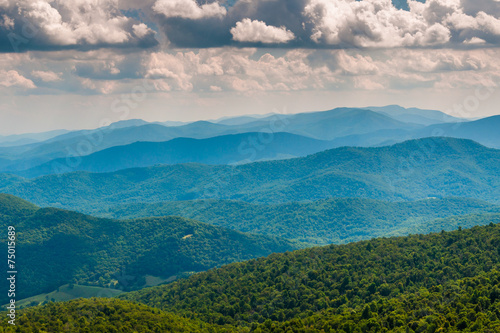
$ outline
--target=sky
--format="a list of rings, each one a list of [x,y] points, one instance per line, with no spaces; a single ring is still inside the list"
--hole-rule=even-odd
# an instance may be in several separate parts
[[[291,113],[326,110],[345,106],[356,107],[398,104],[403,106],[440,110],[458,117],[476,118],[500,114],[500,1],[494,0],[360,0],[80,0],[0,0],[0,135],[62,129],[96,128],[119,120],[138,118],[150,121],[190,121],[248,114]]]

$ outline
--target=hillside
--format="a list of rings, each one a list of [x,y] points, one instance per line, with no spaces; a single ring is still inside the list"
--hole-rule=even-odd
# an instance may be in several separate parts
[[[242,333],[251,332],[267,333],[290,332],[310,333],[319,332],[455,332],[459,331],[495,333],[500,329],[500,320],[498,320],[498,307],[500,303],[500,273],[496,270],[471,278],[460,279],[428,289],[422,288],[417,293],[406,293],[397,298],[381,299],[356,308],[332,308],[283,322],[267,320],[262,323],[254,323],[249,327],[224,325],[226,326],[213,325],[194,319],[189,319],[150,307],[116,299],[102,299],[80,300],[64,303],[50,303],[44,306],[23,311],[15,331],[10,327],[11,332],[36,331],[45,330],[51,332],[84,331],[97,332],[149,332],[156,329],[162,332],[234,332]],[[0,324],[0,330],[7,325],[5,318]]]
[[[0,218],[1,227],[5,228],[9,225],[15,225],[17,234],[17,260],[22,266],[22,273],[18,277],[18,299],[52,291],[62,285],[69,283],[111,287],[128,290],[141,287],[146,284],[145,277],[149,275],[165,280],[187,273],[201,271],[233,262],[263,256],[271,253],[297,249],[295,245],[287,241],[270,237],[251,235],[208,225],[197,221],[174,217],[141,219],[122,221],[97,218],[69,211],[52,208],[35,209],[29,204],[6,195],[0,195],[0,202],[8,202],[0,207],[0,216],[7,215],[8,219]],[[2,248],[6,251],[6,242],[2,239]]]
[[[248,332],[271,333],[294,332],[300,333],[341,332],[477,332],[496,333],[500,327],[500,226],[500,214],[481,217],[490,222],[488,226],[429,235],[415,235],[407,237],[378,239],[345,245],[306,249],[233,264],[205,272],[166,285],[123,294],[117,299],[84,299],[46,305],[22,310],[16,326],[11,332],[37,331],[60,332],[66,331],[113,332]],[[5,318],[1,324],[0,329],[8,327]]]
[[[463,227],[470,227],[481,224],[481,221],[470,220],[460,224],[452,223],[445,225],[437,224],[435,219],[453,216],[492,211],[500,213],[500,207],[481,201],[463,198],[430,199],[411,202],[388,202],[369,199],[349,198],[318,200],[312,202],[259,205],[236,201],[213,200],[164,202],[148,204],[137,203],[106,208],[99,207],[90,212],[94,215],[113,218],[132,218],[152,216],[165,216],[172,215],[195,219],[207,223],[246,232],[277,236],[289,239],[318,244],[344,243],[380,237],[399,236],[415,233],[429,233],[444,230],[449,231],[457,229],[459,225]]]
[[[238,166],[217,166],[190,164],[129,169],[110,173],[92,173],[78,172],[59,175],[51,175],[28,180],[0,174],[0,191],[15,195],[41,206],[50,206],[86,211],[93,209],[98,204],[102,207],[126,203],[171,201],[201,199],[227,199],[258,203],[283,203],[293,201],[316,200],[339,197],[354,197],[393,201],[425,199],[429,197],[466,197],[498,203],[500,196],[500,151],[487,148],[471,141],[451,138],[430,138],[409,141],[391,146],[372,148],[359,148],[345,147],[329,150],[305,157],[285,160],[251,163]]]
[[[483,332],[495,332],[494,327],[499,327],[500,293],[499,283],[500,251],[500,214],[483,216],[490,224],[486,226],[428,235],[415,235],[406,237],[377,239],[344,245],[334,245],[273,255],[204,272],[170,284],[121,295],[119,297],[212,323],[256,327],[261,323],[270,332],[285,332],[285,322],[291,321],[290,328],[292,332],[319,332],[326,327],[333,331],[348,332],[370,331],[361,329],[366,325],[380,326],[372,332],[382,332],[382,326],[396,332],[405,332],[406,326],[414,332],[423,332],[435,324],[433,331],[454,332],[458,330],[477,331],[480,326]],[[271,328],[282,326],[283,330]],[[317,328],[307,331],[307,327]],[[292,329],[297,324],[297,330]]]
[[[115,332],[119,333],[138,332],[206,333],[215,332],[235,332],[218,326],[184,318],[142,305],[115,299],[82,299],[61,303],[50,303],[42,307],[31,308],[22,312],[21,316],[17,319],[15,327],[9,327],[6,319],[2,318],[0,331],[4,332],[4,327],[9,332]]]
[[[51,161],[26,171],[18,172],[18,174],[27,177],[34,177],[61,172],[76,171],[80,170],[94,172],[108,172],[137,167],[145,167],[160,164],[196,163],[211,164],[225,164],[244,163],[266,159],[274,159],[304,156],[335,147],[333,142],[317,140],[288,133],[263,134],[258,132],[241,134],[221,136],[205,139],[179,138],[164,142],[138,142],[128,145],[108,148],[86,156],[81,157],[79,164],[73,167],[63,167],[67,164],[65,158]]]

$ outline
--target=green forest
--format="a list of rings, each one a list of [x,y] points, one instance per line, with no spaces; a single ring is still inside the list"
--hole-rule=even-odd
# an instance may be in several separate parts
[[[124,221],[97,218],[70,211],[52,208],[39,208],[21,199],[8,195],[0,194],[0,226],[6,230],[8,225],[15,225],[17,233],[17,260],[22,263],[22,272],[19,276],[19,299],[55,290],[59,286],[70,283],[119,288],[125,290],[137,289],[145,284],[145,276],[149,275],[166,279],[170,279],[230,263],[268,255],[275,252],[282,252],[296,249],[304,245],[273,237],[247,234],[177,217],[159,217]],[[2,249],[7,253],[5,240],[1,240]],[[2,267],[6,267],[6,261]]]
[[[47,304],[43,306],[23,310],[18,322],[27,324],[14,328],[3,325],[3,332],[62,332],[69,331],[92,332],[124,332],[128,331],[175,332],[321,332],[499,332],[500,322],[500,217],[485,215],[490,225],[433,234],[376,239],[343,245],[333,245],[277,254],[209,270],[165,285],[122,294],[116,299],[96,299]]]
[[[358,198],[338,198],[308,202],[299,202],[267,205],[263,204],[252,204],[239,201],[214,200],[179,201],[148,204],[136,203],[92,210],[92,215],[115,218],[132,218],[152,216],[180,216],[244,232],[277,236],[298,241],[321,245],[345,243],[386,236],[401,236],[411,234],[456,230],[458,226],[467,227],[484,224],[481,219],[468,218],[463,220],[455,219],[446,220],[446,224],[437,219],[460,215],[500,212],[500,207],[480,200],[454,197],[456,198],[429,199],[414,201],[391,202]]]

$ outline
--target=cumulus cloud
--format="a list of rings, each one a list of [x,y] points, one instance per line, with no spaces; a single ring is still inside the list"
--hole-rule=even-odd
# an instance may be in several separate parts
[[[19,74],[17,71],[13,70],[6,71],[4,70],[0,70],[0,86],[7,87],[18,87],[32,89],[36,88],[35,84],[30,80]]]
[[[154,6],[156,12],[163,14],[159,22],[172,45],[180,47],[246,46],[250,43],[261,44],[281,44],[281,47],[338,48],[449,47],[480,47],[479,43],[469,43],[480,39],[495,45],[500,43],[500,9],[498,5],[482,5],[483,9],[471,0],[410,0],[406,1],[384,0],[257,0],[249,1],[241,0],[226,9],[217,2],[213,2],[201,5],[196,0],[157,0]],[[483,3],[492,3],[492,0],[477,0]]]
[[[485,39],[492,43],[500,42],[500,20],[483,12],[479,12],[475,15],[469,15],[465,13],[460,0],[429,0],[424,3],[409,0],[409,11],[397,9],[390,0],[366,0],[362,1],[350,0],[310,0],[304,9],[304,16],[312,24],[311,39],[318,44],[363,47],[401,47],[416,46],[421,47],[447,45],[462,43],[475,37]]]
[[[61,75],[51,71],[45,71],[35,70],[37,71],[32,71],[32,76],[41,80],[45,82],[51,82],[58,81],[62,80],[60,76]]]
[[[247,18],[235,24],[237,25],[230,30],[234,40],[240,42],[246,42],[270,44],[281,43],[287,43],[295,38],[294,34],[283,26],[279,27],[269,26],[264,22]]]
[[[156,12],[168,18],[172,17],[176,17],[190,19],[198,19],[212,17],[223,17],[226,13],[226,8],[220,5],[216,2],[209,3],[201,5],[198,5],[195,0],[158,0],[153,7]]]
[[[88,49],[104,47],[150,47],[157,44],[153,30],[129,17],[124,16],[118,8],[118,0],[4,0],[0,5],[0,15],[1,19],[0,30],[0,51],[7,52],[34,50],[74,49]]]

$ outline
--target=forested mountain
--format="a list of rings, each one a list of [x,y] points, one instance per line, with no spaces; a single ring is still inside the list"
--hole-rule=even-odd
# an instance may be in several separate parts
[[[221,136],[205,139],[179,138],[164,142],[137,142],[129,145],[113,147],[82,157],[76,166],[68,166],[65,158],[54,160],[28,170],[17,173],[27,177],[37,177],[43,175],[81,170],[93,172],[107,172],[136,167],[145,167],[160,164],[196,163],[211,164],[227,164],[246,163],[266,159],[280,159],[304,156],[332,148],[337,146],[334,142],[313,139],[288,133],[247,133],[241,134]]]
[[[429,138],[409,141],[391,146],[372,148],[361,148],[343,147],[296,159],[252,163],[238,166],[217,166],[190,164],[129,169],[110,173],[91,173],[79,172],[41,177],[29,180],[7,175],[0,176],[0,191],[15,195],[41,206],[53,206],[87,212],[98,204],[102,207],[127,203],[203,199],[228,199],[259,203],[280,203],[293,201],[316,200],[337,197],[354,197],[387,200],[413,200],[440,197],[458,196],[485,200],[498,203],[500,196],[500,151],[488,148],[468,140],[448,138]]]
[[[22,267],[22,274],[18,275],[18,299],[53,290],[64,284],[71,283],[102,286],[114,286],[126,289],[138,288],[145,284],[146,275],[167,279],[186,272],[204,271],[210,268],[233,262],[267,255],[271,253],[296,249],[297,246],[288,241],[270,237],[245,234],[219,227],[211,226],[197,221],[174,217],[152,218],[122,221],[107,219],[101,219],[77,213],[53,208],[39,208],[11,195],[0,194],[0,225],[6,230],[8,225],[15,226],[17,234],[17,261]],[[7,252],[5,238],[2,242],[2,248]]]
[[[500,214],[488,214],[480,217],[490,225],[450,232],[394,238],[385,238],[344,245],[334,245],[272,255],[268,257],[232,264],[165,285],[123,294],[117,299],[91,299],[49,304],[21,311],[17,326],[8,330],[5,318],[0,328],[7,332],[47,331],[52,332],[75,331],[123,332],[138,331],[273,333],[290,332],[304,333],[325,332],[477,332],[496,333],[500,328],[500,227]],[[144,303],[140,305],[129,301]]]
[[[31,308],[24,311],[14,327],[9,327],[6,319],[2,318],[0,332],[86,332],[119,333],[142,332],[201,333],[226,332],[235,332],[234,328],[230,330],[219,326],[205,323],[198,320],[191,320],[142,305],[115,299],[95,298],[91,299],[82,299],[61,303],[50,303],[42,307]]]
[[[415,233],[429,233],[444,230],[449,231],[464,227],[470,227],[483,224],[473,219],[458,223],[441,224],[439,218],[485,212],[500,212],[500,207],[482,201],[464,198],[429,199],[411,202],[392,202],[355,198],[340,198],[310,202],[275,204],[252,204],[239,201],[211,200],[165,202],[149,204],[136,203],[111,207],[99,207],[89,212],[93,215],[114,218],[132,218],[154,216],[180,216],[240,231],[276,236],[316,244],[344,243],[379,237],[400,236]]]
[[[170,284],[120,295],[124,299],[138,301],[154,307],[211,323],[228,324],[253,328],[256,332],[259,327],[265,332],[343,332],[409,332],[440,331],[445,332],[468,331],[496,332],[500,322],[500,273],[500,225],[500,214],[482,216],[491,224],[487,226],[428,235],[415,235],[407,237],[377,239],[344,245],[334,245],[273,255],[204,272]]]

